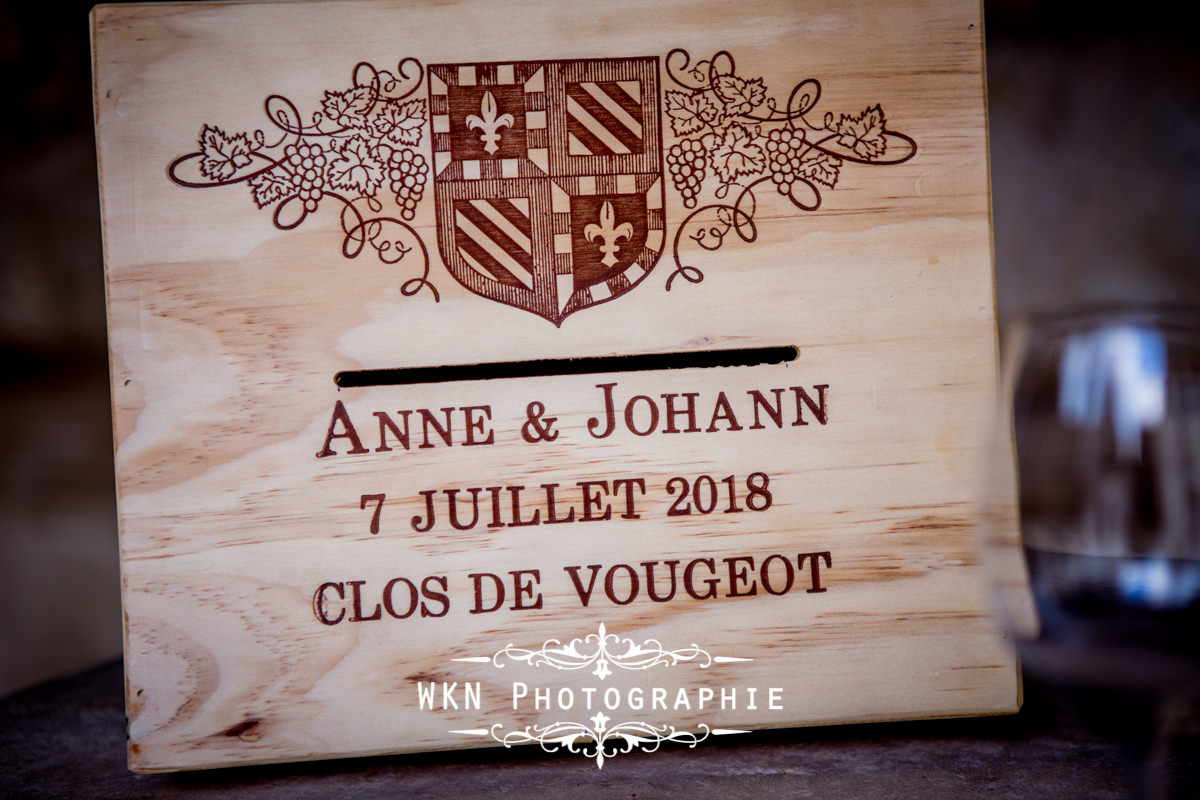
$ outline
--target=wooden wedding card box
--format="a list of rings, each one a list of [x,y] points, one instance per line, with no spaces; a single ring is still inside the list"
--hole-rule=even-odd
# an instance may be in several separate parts
[[[1018,670],[990,620],[976,549],[975,501],[997,365],[980,8],[976,2],[519,2],[103,5],[94,11],[95,109],[102,195],[125,626],[130,767],[146,771],[461,747],[539,745],[585,767],[634,751],[705,745],[757,728],[1014,711],[1019,704]]]

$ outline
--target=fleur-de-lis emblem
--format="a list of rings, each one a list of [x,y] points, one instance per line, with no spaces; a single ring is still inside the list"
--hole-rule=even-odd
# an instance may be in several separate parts
[[[620,249],[617,243],[622,239],[629,241],[633,235],[633,226],[627,222],[616,225],[615,213],[611,202],[605,201],[601,209],[599,218],[600,224],[590,223],[584,229],[584,234],[587,241],[592,242],[599,238],[602,242],[598,250],[605,255],[600,261],[606,266],[611,267],[617,263],[616,254]]]
[[[498,109],[496,101],[492,93],[488,90],[483,96],[480,109],[482,116],[470,115],[465,120],[468,129],[478,129],[482,134],[480,139],[484,144],[484,150],[490,155],[494,155],[498,149],[500,138],[499,130],[503,127],[511,127],[516,123],[512,114],[506,113],[498,117],[496,116]]]

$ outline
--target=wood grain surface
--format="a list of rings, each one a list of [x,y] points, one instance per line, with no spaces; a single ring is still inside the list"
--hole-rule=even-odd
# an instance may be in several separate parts
[[[93,15],[97,133],[101,174],[124,598],[131,768],[142,771],[499,744],[492,736],[459,732],[586,721],[602,710],[612,725],[633,719],[693,731],[1011,712],[1020,704],[1017,670],[992,623],[978,560],[976,511],[996,362],[980,5],[973,2],[804,2],[190,4],[99,7]],[[603,156],[596,193],[563,178],[594,216],[595,236],[574,236],[574,272],[534,273],[532,294],[503,279],[505,303],[453,276],[456,186],[431,173],[488,124],[503,142],[523,125],[529,148],[537,145],[535,102],[546,102],[552,161],[563,113],[551,88],[510,122],[499,126],[514,84],[537,63],[592,93],[635,82],[644,101],[623,130],[663,173],[656,189],[636,188],[648,208],[661,198],[664,238],[636,281],[614,276],[571,297],[578,310],[551,320],[566,302],[560,288],[603,254],[633,203],[605,222]],[[798,348],[790,363],[338,388],[341,372],[783,346]],[[613,670],[608,676],[516,662],[453,661],[600,633],[748,660]],[[670,180],[668,155],[686,139],[708,159],[694,208]],[[581,706],[587,687],[670,691],[669,709]],[[481,708],[420,708],[418,685],[479,684]],[[798,132],[792,169],[808,177],[781,195],[769,163],[781,135]],[[481,65],[448,78],[452,149],[439,143],[437,65]],[[425,164],[420,202],[406,207],[393,183],[415,155]],[[474,82],[491,87],[472,129],[453,115]],[[480,498],[477,524],[448,525],[448,489],[462,504]],[[573,690],[574,707],[536,708],[534,687]],[[551,242],[534,212],[531,251]],[[606,391],[615,399],[614,432],[604,435]],[[505,581],[507,597],[493,612],[494,584],[485,572]],[[721,689],[739,691],[737,708],[720,708]],[[667,515],[686,485],[688,515]],[[427,496],[436,502],[437,522],[423,531]],[[654,72],[619,72],[650,57]],[[646,586],[646,563],[655,564],[655,598]],[[530,687],[514,710],[514,683]]]

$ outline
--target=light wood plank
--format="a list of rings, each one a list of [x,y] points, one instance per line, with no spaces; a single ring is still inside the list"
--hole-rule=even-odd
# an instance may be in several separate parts
[[[92,15],[122,553],[131,767],[139,772],[496,744],[455,730],[586,721],[595,711],[513,707],[513,683],[582,692],[586,687],[740,690],[739,707],[605,710],[611,724],[631,720],[736,729],[1015,711],[1018,673],[988,615],[975,543],[987,410],[995,396],[995,302],[990,247],[981,16],[977,2],[907,2],[902,9],[859,0],[837,2],[551,2],[100,6]],[[517,85],[521,113],[496,128],[500,146],[523,124],[530,146],[567,149],[565,95],[553,95],[557,71],[517,83],[529,62],[543,62],[600,92],[603,83],[657,79],[641,121],[655,155],[686,139],[701,142],[709,159],[698,205],[720,204],[718,160],[739,185],[767,177],[755,190],[754,241],[729,231],[720,250],[701,249],[691,238],[723,218],[714,212],[684,224],[680,261],[699,271],[673,275],[676,232],[691,212],[667,175],[633,193],[662,208],[661,256],[632,289],[614,278],[589,290],[593,302],[560,319],[572,280],[532,277],[537,300],[496,302],[453,277],[439,247],[439,210],[455,190],[430,176],[440,153],[466,152],[483,127],[468,128],[454,98],[470,96],[481,125],[499,123]],[[337,389],[340,371],[795,345],[791,364]],[[690,663],[604,676],[521,665],[453,661],[600,631],[641,642],[656,638],[669,651],[695,644],[713,655],[753,659],[702,668]],[[821,81],[806,140],[843,157],[833,185],[795,192],[805,211],[775,191],[764,160],[780,120],[756,122],[808,79]],[[293,185],[258,188],[239,180],[281,158],[288,135],[264,111],[319,129],[324,187],[316,207],[296,228],[277,227],[299,213]],[[615,236],[621,222],[653,228],[653,215],[617,202],[609,226],[602,203],[591,207],[592,237],[552,228],[554,196],[528,200],[532,244],[552,253],[554,231],[582,265],[654,231]],[[525,486],[520,514],[550,514],[542,484],[558,484],[557,514],[585,515],[578,482],[606,480],[612,519],[568,524],[492,527],[489,486]],[[368,248],[356,257],[338,198],[375,190],[386,237],[416,249],[389,264],[396,251]],[[425,606],[435,615],[353,622],[353,586],[370,616],[389,581],[440,576]],[[482,521],[468,531],[445,524],[421,533],[422,492],[480,489]],[[425,189],[411,221],[397,203],[378,143],[387,128],[393,149],[421,155]],[[671,79],[673,47],[689,51],[692,64],[728,50],[737,69],[715,69],[724,91],[691,92]],[[360,62],[397,76],[416,59],[426,71],[412,94],[392,102],[375,98],[393,117],[369,116],[371,73]],[[421,710],[417,685],[429,681],[479,682],[482,709]],[[667,517],[675,477],[718,490],[713,513]],[[509,581],[505,606],[473,614],[472,573],[493,573]],[[422,447],[419,409],[450,409],[455,445]],[[678,561],[680,581],[670,602],[646,595],[644,563]],[[612,565],[628,564],[641,581],[635,600],[617,604],[603,595]],[[538,570],[541,607],[514,611],[511,571]],[[414,424],[409,448],[380,449],[380,413]],[[699,432],[668,433],[665,394],[681,410],[691,394]],[[556,420],[554,442],[522,437],[533,402]],[[723,104],[726,117],[692,132],[671,113]],[[601,565],[595,593],[585,608],[566,568]],[[638,168],[595,162],[628,196]],[[658,57],[657,70],[631,77],[636,61],[577,67],[578,61]],[[617,431],[602,439],[604,393],[614,383]],[[633,520],[613,480],[642,480]],[[631,397],[634,426],[648,427],[653,404],[659,428],[648,436],[628,431],[621,410]],[[782,407],[778,426],[760,408],[755,426],[753,390]],[[752,556],[757,592],[730,584]],[[611,589],[617,601],[629,594],[628,571],[617,567]],[[342,408],[368,453],[328,431],[345,433]],[[830,554],[811,593],[811,553]],[[366,495],[385,494],[376,534]],[[313,602],[324,583],[327,618],[322,625]],[[781,689],[781,709],[764,705],[769,688]],[[482,98],[482,80],[498,103],[491,117]],[[545,110],[527,97],[545,80]],[[459,150],[438,149],[445,124]],[[690,597],[682,570],[698,558]],[[872,108],[883,112],[887,135],[872,127]],[[730,475],[739,509],[725,514]],[[800,388],[826,414],[825,422],[797,395]],[[483,66],[437,74],[434,64]]]

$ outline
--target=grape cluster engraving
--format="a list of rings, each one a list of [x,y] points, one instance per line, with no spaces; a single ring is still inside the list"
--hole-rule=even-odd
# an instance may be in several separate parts
[[[825,113],[818,123],[809,118],[821,96],[821,83],[811,78],[794,85],[784,105],[768,95],[762,77],[746,78],[738,75],[733,57],[725,50],[694,64],[688,51],[676,49],[667,54],[667,73],[677,88],[666,91],[665,110],[676,141],[667,148],[665,161],[672,183],[690,214],[677,226],[672,250],[676,268],[665,282],[668,291],[677,277],[696,284],[705,278],[699,267],[684,263],[679,251],[684,237],[705,250],[718,250],[731,232],[747,243],[756,241],[757,190],[772,187],[798,209],[813,212],[821,206],[823,189],[834,189],[844,164],[895,165],[915,157],[917,143],[905,134],[888,129],[885,114],[878,103],[857,115]],[[716,177],[711,202],[698,207],[708,176]]]
[[[273,222],[279,230],[292,230],[331,204],[335,207],[343,234],[342,254],[351,259],[370,248],[383,263],[397,264],[415,251],[421,259],[421,274],[402,283],[401,292],[408,297],[427,288],[438,301],[438,292],[429,280],[430,262],[425,244],[410,224],[424,192],[430,165],[421,150],[427,123],[425,98],[415,96],[424,86],[424,68],[415,58],[400,60],[395,73],[379,70],[364,61],[354,68],[350,88],[326,91],[320,108],[306,122],[296,105],[283,96],[269,95],[263,108],[275,131],[273,140],[262,130],[229,134],[215,125],[203,125],[198,140],[199,149],[175,159],[168,167],[169,178],[180,186],[198,188],[246,184],[258,208],[273,207]]]

